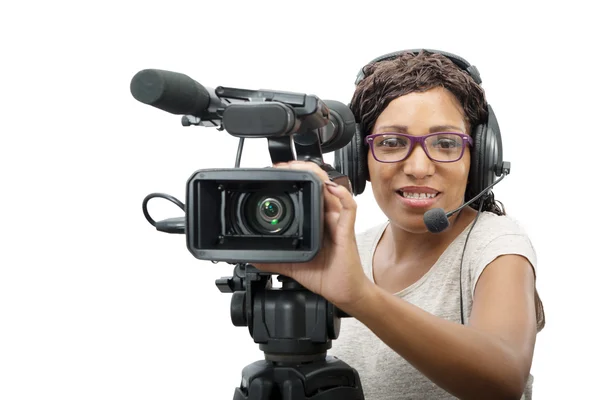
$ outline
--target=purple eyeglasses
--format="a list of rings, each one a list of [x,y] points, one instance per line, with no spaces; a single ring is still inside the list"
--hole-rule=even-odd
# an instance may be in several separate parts
[[[422,136],[414,136],[398,133],[383,133],[368,135],[365,139],[365,144],[369,146],[373,156],[377,161],[385,163],[392,163],[405,160],[411,153],[416,143],[419,143],[424,150],[426,154],[432,161],[448,163],[449,162],[455,162],[462,158],[466,146],[473,146],[472,138],[468,135],[463,133],[449,132],[437,132]]]

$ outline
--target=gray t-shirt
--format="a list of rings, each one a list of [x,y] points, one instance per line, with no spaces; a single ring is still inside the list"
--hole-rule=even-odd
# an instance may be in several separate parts
[[[360,376],[366,400],[426,399],[431,400],[455,398],[432,382],[390,348],[360,322],[353,318],[343,318],[339,338],[333,341],[332,349],[327,353],[341,359],[357,370]],[[525,231],[513,220],[506,216],[498,216],[489,212],[482,212],[479,217],[469,237],[462,267],[462,288],[464,320],[467,325],[471,311],[475,285],[484,268],[497,257],[504,254],[518,254],[527,258],[535,269],[537,261],[535,251]],[[416,282],[395,295],[439,317],[460,323],[459,269],[464,245],[471,224],[452,242],[428,272]],[[368,278],[373,282],[372,258],[378,243],[389,222],[386,222],[357,235],[357,243],[363,267]],[[533,378],[530,374],[522,399],[530,400]]]

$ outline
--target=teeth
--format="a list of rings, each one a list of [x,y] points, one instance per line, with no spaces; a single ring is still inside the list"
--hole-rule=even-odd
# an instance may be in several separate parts
[[[436,194],[426,193],[417,193],[405,192],[401,192],[401,195],[406,198],[413,199],[423,199],[432,198],[436,196]]]

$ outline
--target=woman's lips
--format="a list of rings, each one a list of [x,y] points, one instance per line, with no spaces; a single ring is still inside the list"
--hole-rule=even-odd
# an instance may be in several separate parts
[[[432,188],[426,187],[404,187],[396,192],[399,198],[403,205],[413,208],[428,208],[432,206],[438,199],[440,192]]]

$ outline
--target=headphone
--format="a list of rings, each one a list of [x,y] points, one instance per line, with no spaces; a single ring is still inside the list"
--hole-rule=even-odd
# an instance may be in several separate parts
[[[501,135],[497,119],[489,103],[487,103],[488,116],[487,120],[472,129],[473,146],[471,150],[471,162],[468,182],[465,193],[465,203],[479,194],[495,181],[495,176],[501,176],[506,165],[503,161]],[[352,191],[355,196],[360,194],[364,191],[366,182],[369,178],[367,159],[369,148],[364,142],[363,130],[360,121],[357,120],[356,129],[354,135],[348,144],[342,148],[335,151],[334,168],[348,177],[351,184]],[[481,85],[482,81],[479,72],[475,66],[470,64],[464,59],[453,54],[442,51],[426,49],[413,49],[394,52],[377,57],[367,65],[378,62],[393,59],[402,54],[407,53],[417,54],[422,51],[440,54],[448,58],[458,67],[469,74],[477,84]],[[355,82],[356,86],[364,78],[364,66],[359,72]],[[473,202],[473,207],[477,208],[482,199]]]

